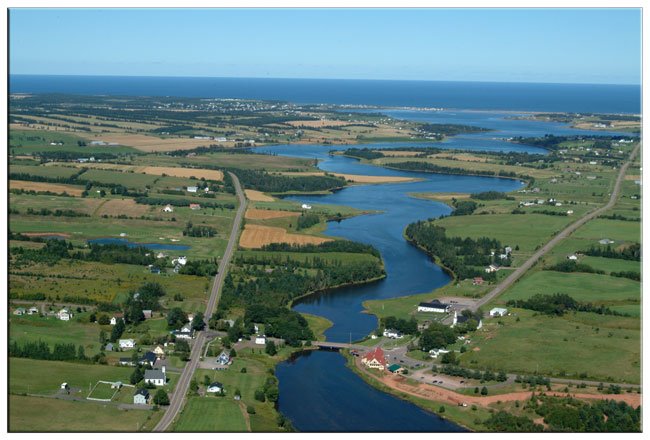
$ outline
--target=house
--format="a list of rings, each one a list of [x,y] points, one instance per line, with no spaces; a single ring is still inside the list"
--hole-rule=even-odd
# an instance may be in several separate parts
[[[15,315],[16,315],[20,316],[25,314],[27,309],[20,307],[16,309],[15,309],[13,313]]]
[[[122,357],[118,359],[118,364],[122,366],[135,366],[135,362],[129,357]]]
[[[173,208],[169,205],[167,205],[161,210],[164,212],[170,213],[173,212]]]
[[[504,249],[505,253],[508,254],[512,253],[512,247],[508,246],[507,245]]]
[[[383,336],[386,337],[393,339],[399,339],[403,338],[403,334],[400,332],[396,330],[392,329],[385,329],[383,332]]]
[[[501,260],[508,259],[509,255],[507,254],[500,254],[499,257]]]
[[[495,265],[496,264],[492,264],[490,265],[484,269],[486,273],[491,273],[496,272],[499,270],[499,266]]]
[[[573,261],[577,261],[578,259],[578,258],[575,254],[571,254],[566,257],[567,259]]]
[[[441,349],[433,349],[429,351],[430,357],[436,359],[439,355],[451,352],[449,350]]]
[[[111,317],[110,321],[110,325],[116,325],[117,321],[118,318],[114,316],[112,317]]]
[[[30,309],[29,307],[28,314],[30,315],[39,314],[40,312],[38,308],[36,307],[31,307]]]
[[[153,274],[160,274],[161,270],[160,268],[153,266],[150,269],[150,273]]]
[[[566,211],[567,215],[571,215],[575,212],[572,210],[568,210]]]
[[[458,315],[456,311],[454,311],[454,317],[453,322],[451,326],[452,328],[459,324],[463,324],[467,322],[471,318],[464,315]],[[481,328],[482,328],[482,320],[479,320],[479,321],[476,328],[477,330]]]
[[[157,260],[158,259],[161,259],[167,257],[165,256],[167,255],[162,252],[161,252],[156,255]]]
[[[308,204],[302,204],[301,207],[303,209],[309,210],[312,209],[312,206]]]
[[[255,338],[255,344],[261,345],[265,345],[266,343],[266,339],[265,335],[257,335]]]
[[[138,389],[135,393],[133,399],[133,404],[140,404],[144,405],[148,402],[150,395],[147,389]]]
[[[363,356],[361,360],[362,364],[369,368],[374,369],[378,369],[382,372],[386,367],[386,362],[384,353],[380,346],[379,347]]]
[[[156,386],[160,386],[165,385],[166,381],[165,367],[163,365],[162,369],[145,370],[144,380],[146,384],[151,384]]]
[[[109,342],[109,343],[106,344],[104,349],[106,350],[104,351],[113,351],[114,347],[113,344]]]
[[[498,317],[505,316],[507,313],[507,309],[503,308],[494,308],[490,310],[489,315],[492,317]]]
[[[228,365],[230,362],[230,358],[229,354],[225,351],[222,351],[220,355],[217,357],[216,362],[217,363],[221,365]]]
[[[192,339],[193,337],[193,332],[191,331],[175,330],[171,332],[177,339]]]
[[[163,348],[159,345],[154,348],[153,352],[159,360],[165,357],[165,353]]]
[[[404,371],[404,369],[401,365],[397,364],[392,364],[386,369],[390,372],[394,374],[396,374],[400,373]]]
[[[207,387],[206,391],[210,393],[220,393],[224,391],[223,384],[219,382],[213,382]]]
[[[152,318],[152,310],[142,310],[142,312],[144,316],[145,319],[149,319]]]
[[[481,277],[474,277],[472,284],[475,285],[479,285],[477,286],[483,285],[484,281],[485,280]]]
[[[200,204],[192,203],[190,203],[189,208],[192,210],[197,210],[201,209]]]
[[[130,348],[134,348],[136,344],[135,340],[133,339],[120,339],[119,342],[119,346],[121,349]]]
[[[186,256],[182,256],[172,260],[172,264],[180,266],[185,266],[187,263],[187,258]]]
[[[63,321],[69,321],[70,319],[73,315],[67,309],[63,308],[57,314],[58,318]]]
[[[599,243],[603,245],[612,244],[615,242],[609,239],[605,238],[600,240],[599,239]]]
[[[426,312],[445,313],[450,310],[450,305],[442,303],[437,300],[430,302],[421,302],[418,306],[417,312]]]
[[[157,358],[156,354],[148,350],[138,362],[141,366],[142,365],[148,364],[153,367],[157,359]]]
[[[194,193],[196,193],[198,191],[198,187],[196,186],[188,186],[187,188],[187,192]]]

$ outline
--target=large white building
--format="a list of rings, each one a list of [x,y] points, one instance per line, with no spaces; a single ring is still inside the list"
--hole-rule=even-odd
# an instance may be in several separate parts
[[[445,313],[450,310],[450,305],[442,303],[437,300],[430,302],[421,302],[418,306],[418,312],[424,312]]]
[[[507,315],[507,309],[505,308],[494,308],[490,310],[489,315],[492,317],[498,317]]]

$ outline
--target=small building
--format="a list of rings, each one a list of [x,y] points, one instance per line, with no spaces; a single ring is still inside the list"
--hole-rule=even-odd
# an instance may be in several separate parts
[[[57,316],[60,320],[65,321],[69,321],[70,319],[73,315],[65,308],[62,308],[57,314]]]
[[[368,368],[375,369],[382,371],[386,368],[386,362],[384,353],[380,346],[379,347],[363,356],[361,360],[362,364]]]
[[[114,316],[112,317],[111,317],[110,321],[110,325],[116,325],[117,321],[118,318]]]
[[[161,210],[164,212],[170,213],[174,211],[172,206],[171,205],[167,205]]]
[[[570,254],[572,255],[568,255],[566,258],[571,261],[577,261],[578,259],[578,257],[574,254]]]
[[[613,244],[614,242],[615,241],[605,238],[600,240],[599,239],[599,244],[604,245]]]
[[[404,370],[404,369],[401,365],[397,364],[392,364],[386,369],[390,372],[394,374],[402,373]]]
[[[21,307],[17,308],[16,308],[13,313],[14,315],[21,316],[25,314],[26,314],[26,309]]]
[[[104,349],[106,350],[104,351],[113,351],[114,347],[114,345],[110,342],[106,344]]]
[[[148,390],[143,388],[137,390],[134,394],[133,400],[133,404],[137,404],[146,405],[149,399],[150,395]]]
[[[145,370],[144,379],[145,383],[151,384],[157,386],[162,386],[166,384],[166,379],[165,368],[163,365],[162,369],[157,369]]]
[[[418,306],[417,312],[424,312],[445,313],[450,310],[450,305],[442,303],[438,300],[434,300],[430,302],[421,302]]]
[[[192,210],[200,210],[201,208],[200,204],[194,203],[190,203],[189,208]]]
[[[213,382],[207,387],[206,391],[210,393],[220,393],[225,390],[224,389],[223,384],[219,382]]]
[[[490,310],[489,315],[492,317],[499,317],[507,315],[507,309],[505,308],[494,308]]]
[[[187,257],[185,256],[181,256],[172,260],[172,264],[177,265],[185,266],[187,263]]]
[[[33,307],[29,308],[27,313],[30,315],[39,314],[40,312],[38,308],[36,307]]]
[[[145,319],[149,319],[152,318],[152,310],[142,310],[142,312],[144,316]]]
[[[499,270],[499,266],[495,265],[496,264],[492,264],[490,265],[484,269],[486,273],[491,273],[496,272]]]
[[[147,351],[138,362],[141,365],[149,364],[152,368],[157,359],[157,358],[156,354],[151,351]]]
[[[153,352],[159,360],[165,357],[165,353],[163,348],[159,345],[154,348]]]
[[[265,345],[266,343],[266,339],[265,335],[257,335],[255,338],[255,344],[261,345]]]
[[[459,315],[455,310],[454,312],[454,317],[453,322],[451,326],[452,328],[459,324],[464,324],[471,319],[471,318],[464,315]],[[476,328],[477,330],[482,328],[482,320],[479,319],[478,323]]]
[[[176,330],[171,332],[177,339],[187,339],[189,340],[193,338],[193,332],[191,331]]]
[[[403,334],[400,332],[394,329],[385,329],[383,332],[383,336],[392,339],[399,339],[403,338]]]
[[[481,277],[474,277],[472,284],[478,286],[485,284],[484,283],[484,279]]]
[[[119,347],[122,349],[130,348],[134,348],[136,345],[136,343],[134,339],[120,339],[119,342]]]
[[[122,357],[118,359],[118,364],[122,366],[135,366],[135,363],[131,357]]]
[[[67,382],[65,382],[61,384],[60,389],[65,390],[69,390],[69,386]]]
[[[448,353],[451,351],[444,349],[440,348],[442,349],[433,349],[429,351],[429,354],[431,358],[437,358],[439,355]]]
[[[221,365],[228,365],[230,362],[230,358],[229,354],[225,351],[222,351],[220,355],[217,357],[216,362],[217,363]]]
[[[188,186],[187,188],[187,192],[194,193],[196,193],[198,191],[198,187],[196,186]]]
[[[567,215],[571,215],[575,212],[572,210],[567,210],[566,213]]]
[[[303,209],[308,210],[312,209],[312,206],[308,204],[302,204],[301,207]]]

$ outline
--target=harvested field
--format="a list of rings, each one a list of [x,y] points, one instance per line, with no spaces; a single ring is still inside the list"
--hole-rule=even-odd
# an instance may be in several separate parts
[[[640,180],[641,178],[641,176],[639,175],[626,175],[624,178],[624,179],[629,181]]]
[[[325,175],[325,172],[282,172],[278,174],[289,176],[321,176]]]
[[[149,205],[139,204],[132,199],[112,199],[107,201],[99,207],[95,213],[96,215],[100,216],[104,215],[115,216],[122,214],[132,217],[139,217],[148,213],[149,213],[151,207]]]
[[[275,199],[259,191],[246,189],[245,194],[248,199],[252,201],[267,202],[271,202],[275,201]]]
[[[378,150],[386,156],[393,157],[411,157],[416,156],[420,154],[422,154],[422,152],[416,151],[403,151],[389,150],[385,150],[381,149],[383,150]]]
[[[460,161],[471,162],[487,162],[487,158],[470,154],[471,153],[454,153],[452,154],[444,152],[433,154],[428,157],[435,158],[447,158],[451,156],[456,160]]]
[[[453,199],[466,199],[470,197],[470,194],[466,193],[455,193],[451,192],[449,193],[428,193],[414,194],[416,197],[428,199],[432,200],[449,201]]]
[[[347,180],[356,183],[392,183],[411,182],[419,180],[419,179],[409,177],[391,176],[370,176],[358,175],[335,173],[330,173],[336,176],[345,178]]]
[[[30,232],[26,233],[22,233],[22,235],[33,237],[54,236],[58,236],[64,238],[69,238],[71,235],[67,233],[40,232],[36,232],[28,233]]]
[[[324,238],[297,234],[292,234],[281,228],[256,225],[246,224],[239,243],[242,248],[259,248],[265,245],[273,243],[304,244],[319,244],[333,240]]]
[[[66,193],[73,196],[80,196],[84,190],[82,187],[62,184],[14,180],[10,180],[9,185],[10,189],[21,189],[29,191],[46,192],[50,192],[59,194]]]
[[[286,124],[296,127],[304,126],[305,127],[314,127],[318,128],[327,127],[334,127],[350,125],[350,122],[346,121],[334,120],[328,120],[325,119],[321,120],[305,120],[287,121]]]
[[[255,220],[262,220],[278,218],[300,216],[299,212],[284,211],[280,211],[260,209],[251,208],[246,211],[245,216],[246,219]]]
[[[116,143],[120,145],[133,147],[142,151],[150,152],[159,151],[168,151],[190,149],[200,146],[205,146],[214,141],[200,139],[182,138],[168,138],[164,139],[152,136],[148,136],[139,134],[109,134],[89,140],[92,141],[101,141],[111,143]]]
[[[187,178],[194,177],[198,179],[203,178],[210,180],[215,180],[219,181],[223,180],[223,172],[218,170],[199,169],[174,167],[164,167],[147,166],[143,167],[137,167],[133,170],[136,172],[141,172],[146,174],[161,175],[165,174],[169,176]]]

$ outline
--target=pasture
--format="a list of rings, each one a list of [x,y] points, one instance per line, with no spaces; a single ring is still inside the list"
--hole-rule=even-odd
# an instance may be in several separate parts
[[[27,191],[44,192],[49,192],[59,194],[67,194],[71,196],[80,197],[84,191],[84,187],[71,185],[30,181],[16,180],[9,180],[9,190],[18,189]]]
[[[158,177],[150,175],[131,172],[123,172],[108,170],[90,169],[85,173],[83,175],[83,179],[101,184],[119,184],[131,188],[141,189],[147,186],[152,187],[158,178]]]
[[[230,397],[190,397],[175,423],[172,429],[177,432],[247,432],[245,420],[238,403]]]
[[[10,173],[23,173],[35,176],[40,176],[50,178],[68,178],[80,171],[79,169],[74,167],[54,166],[36,166],[14,165],[10,165]]]

